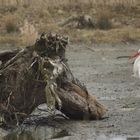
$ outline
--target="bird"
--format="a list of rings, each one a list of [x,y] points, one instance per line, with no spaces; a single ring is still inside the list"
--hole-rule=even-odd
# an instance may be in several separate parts
[[[140,48],[135,54],[130,57],[130,59],[136,58],[135,59],[133,66],[133,76],[137,78],[140,78]]]

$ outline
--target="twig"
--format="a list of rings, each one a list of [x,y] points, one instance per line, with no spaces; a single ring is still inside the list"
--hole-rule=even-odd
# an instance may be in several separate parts
[[[128,58],[131,56],[120,56],[115,59]]]
[[[96,51],[91,48],[86,46],[86,48],[93,52],[94,52]]]
[[[5,69],[16,60],[21,56],[24,54],[25,50],[26,49],[22,49],[17,55],[12,58],[1,68],[0,73],[3,72],[4,72]]]
[[[7,106],[6,106],[8,110],[8,107],[10,103],[10,98],[12,94],[12,92],[10,92],[10,93],[7,100]]]

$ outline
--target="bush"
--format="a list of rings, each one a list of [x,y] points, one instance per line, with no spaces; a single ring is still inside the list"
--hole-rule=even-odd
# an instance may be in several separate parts
[[[97,23],[97,27],[100,29],[106,30],[112,28],[111,17],[111,12],[109,10],[101,9],[103,10],[98,12]]]
[[[108,29],[112,28],[112,24],[111,24],[110,20],[109,20],[105,18],[100,18],[102,19],[98,20],[97,24],[99,29],[107,30]]]
[[[18,30],[17,21],[16,17],[12,15],[7,15],[9,16],[5,16],[4,20],[5,28],[8,33],[14,32]]]

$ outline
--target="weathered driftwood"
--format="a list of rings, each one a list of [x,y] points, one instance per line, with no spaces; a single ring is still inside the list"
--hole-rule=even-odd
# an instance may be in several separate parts
[[[4,63],[16,55],[19,51],[19,49],[16,49],[12,50],[5,50],[0,52],[0,62],[1,60],[3,64]]]
[[[1,120],[6,123],[13,123],[22,121],[39,105],[43,103],[47,103],[52,110],[54,106],[61,111],[67,116],[72,119],[100,119],[105,114],[106,110],[104,106],[97,102],[94,96],[90,95],[87,90],[85,86],[81,84],[78,80],[75,79],[68,66],[67,61],[65,57],[65,49],[68,42],[67,38],[56,35],[49,34],[48,37],[43,33],[38,41],[33,46],[27,47],[21,51],[17,51],[13,57],[4,62],[0,70],[0,110]]]

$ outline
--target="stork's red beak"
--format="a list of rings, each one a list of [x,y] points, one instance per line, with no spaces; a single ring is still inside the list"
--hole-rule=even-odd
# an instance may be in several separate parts
[[[138,57],[140,54],[140,52],[136,52],[135,54],[129,57],[129,59],[132,59]]]

